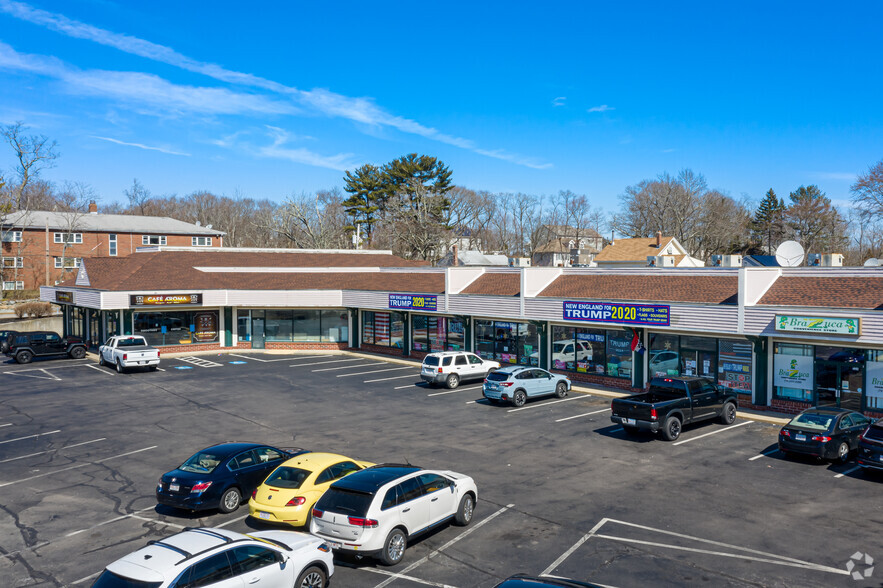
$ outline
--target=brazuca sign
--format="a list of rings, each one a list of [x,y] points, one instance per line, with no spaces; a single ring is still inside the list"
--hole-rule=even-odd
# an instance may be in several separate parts
[[[795,315],[775,315],[775,330],[782,332],[807,332],[857,336],[861,334],[859,318],[829,317],[800,316]]]

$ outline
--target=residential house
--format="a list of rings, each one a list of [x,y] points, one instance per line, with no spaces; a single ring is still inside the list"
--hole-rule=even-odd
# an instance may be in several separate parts
[[[651,266],[684,268],[705,266],[705,261],[690,256],[686,250],[675,237],[664,237],[658,232],[655,238],[646,238],[617,239],[605,247],[594,259],[595,264],[600,268],[634,268]]]
[[[603,248],[603,237],[591,228],[576,228],[564,225],[542,225],[538,231],[536,241],[538,245],[534,250],[532,261],[533,266],[569,267],[576,265],[590,265],[594,257]]]

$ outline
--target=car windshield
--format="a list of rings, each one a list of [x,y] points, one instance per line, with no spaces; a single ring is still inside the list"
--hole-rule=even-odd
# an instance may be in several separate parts
[[[373,498],[373,494],[340,488],[336,488],[332,487],[324,493],[316,504],[316,509],[324,511],[326,510],[339,513],[361,517],[366,515]]]
[[[300,488],[304,481],[312,472],[302,469],[294,467],[281,466],[274,471],[266,480],[264,483],[269,486],[287,489],[296,489]]]
[[[436,356],[426,356],[423,361],[424,365],[434,366],[438,366],[439,364],[439,358]]]
[[[178,468],[183,471],[195,473],[209,473],[215,470],[224,458],[215,454],[204,451],[194,455]]]
[[[876,423],[869,427],[865,435],[866,438],[883,441],[883,423]]]
[[[830,415],[819,414],[815,413],[810,413],[808,414],[800,414],[790,421],[789,425],[795,426],[807,429],[822,431],[828,431],[834,419],[834,417]]]
[[[509,379],[511,375],[507,372],[496,371],[491,373],[487,375],[487,380],[492,381],[505,381]]]
[[[107,570],[105,570],[95,581],[92,585],[92,588],[158,588],[163,582],[153,582],[137,580],[121,576]]]
[[[147,344],[143,338],[133,338],[120,339],[118,345],[120,347],[125,347],[144,346]]]

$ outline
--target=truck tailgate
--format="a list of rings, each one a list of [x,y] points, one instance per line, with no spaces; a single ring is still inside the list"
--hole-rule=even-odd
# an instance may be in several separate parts
[[[644,421],[651,421],[651,416],[652,404],[624,399],[614,399],[611,404],[612,415],[620,417]]]

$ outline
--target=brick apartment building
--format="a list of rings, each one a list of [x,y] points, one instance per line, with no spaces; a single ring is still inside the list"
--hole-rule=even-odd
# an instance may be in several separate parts
[[[157,246],[217,247],[223,246],[223,232],[211,228],[164,217],[98,214],[96,205],[91,202],[89,213],[78,213],[43,211],[17,211],[0,218],[0,255],[0,290],[12,290],[35,289],[42,285],[52,285],[74,274],[84,258],[111,257],[123,257],[134,253],[138,247]]]

